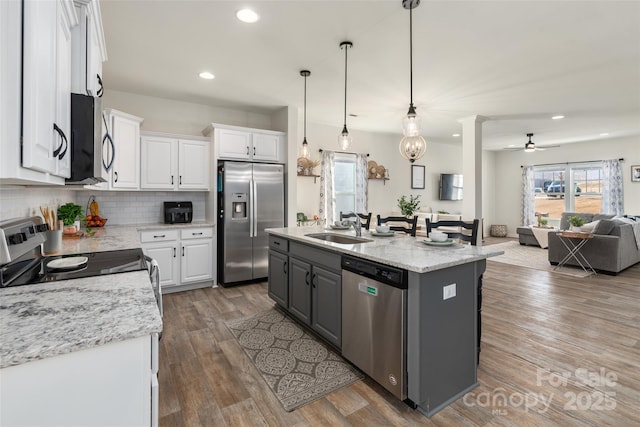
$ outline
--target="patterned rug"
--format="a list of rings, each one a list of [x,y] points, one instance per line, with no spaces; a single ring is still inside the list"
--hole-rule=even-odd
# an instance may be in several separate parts
[[[309,333],[275,308],[247,318],[227,321],[226,325],[281,403],[286,411],[291,411],[305,404],[320,398],[340,388],[365,377],[321,341]]]
[[[554,266],[549,263],[548,258],[548,249],[543,249],[533,246],[526,246],[520,245],[518,241],[511,241],[492,245],[491,248],[499,248],[504,250],[505,254],[495,257],[488,258],[489,261],[493,261],[503,263],[556,273],[582,278],[591,275],[585,272],[580,267],[568,266],[564,266],[557,270],[554,270]]]

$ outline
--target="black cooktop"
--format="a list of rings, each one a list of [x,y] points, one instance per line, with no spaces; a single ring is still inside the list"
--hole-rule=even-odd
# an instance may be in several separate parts
[[[101,252],[72,254],[59,256],[45,256],[18,261],[3,266],[0,272],[0,287],[15,286],[71,279],[142,270],[146,271],[147,267],[142,249],[131,249]],[[73,268],[56,269],[48,266],[50,262],[57,259],[70,257],[86,257],[87,261]]]

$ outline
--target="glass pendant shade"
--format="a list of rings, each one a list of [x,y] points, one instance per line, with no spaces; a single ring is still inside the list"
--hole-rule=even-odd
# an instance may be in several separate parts
[[[406,159],[413,163],[416,160],[422,157],[426,152],[426,141],[422,136],[418,135],[411,136],[407,136],[403,137],[401,141],[399,146],[400,154]]]
[[[534,152],[535,150],[535,144],[532,142],[530,141],[525,144],[525,148],[524,151],[527,152]]]
[[[342,131],[338,138],[338,140],[339,146],[341,150],[347,150],[352,141],[352,139],[346,127],[347,126],[344,126]]]
[[[413,106],[411,106],[407,115],[403,120],[402,127],[403,125],[403,136],[416,136],[420,134],[421,126],[421,118],[417,115]]]
[[[308,159],[310,155],[310,153],[307,141],[305,136],[302,145],[302,147],[300,156],[304,158]]]

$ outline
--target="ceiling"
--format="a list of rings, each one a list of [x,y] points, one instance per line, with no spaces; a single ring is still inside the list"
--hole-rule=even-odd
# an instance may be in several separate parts
[[[400,0],[352,1],[283,1],[101,0],[108,59],[103,66],[106,88],[188,102],[268,114],[286,106],[303,107],[304,79],[298,72],[304,68],[312,71],[307,80],[307,121],[336,126],[336,136],[342,128],[344,109],[344,51],[339,48],[340,41],[350,40],[354,47],[348,51],[347,109],[349,129],[401,134],[401,121],[409,105],[409,11],[403,8]],[[489,119],[483,126],[483,144],[486,149],[501,150],[510,145],[524,146],[527,133],[534,133],[533,141],[540,146],[640,135],[640,1],[423,1],[413,12],[413,96],[427,141],[459,144],[460,118],[481,114]],[[261,16],[256,24],[244,24],[235,18],[235,11],[248,5]],[[216,75],[214,80],[202,80],[197,75],[206,69]],[[551,120],[551,115],[565,115],[563,120]]]

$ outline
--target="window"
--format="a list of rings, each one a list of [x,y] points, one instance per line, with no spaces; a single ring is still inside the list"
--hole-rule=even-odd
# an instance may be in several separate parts
[[[333,209],[333,214],[334,218],[339,218],[339,212],[355,212],[356,200],[356,155],[336,154],[334,162],[334,189],[335,203]]]
[[[602,173],[602,167],[601,163],[575,164],[570,163],[566,165],[541,167],[534,167],[534,182],[535,210],[536,214],[547,214],[551,218],[560,218],[563,212],[585,212],[592,213],[601,211],[603,182]]]

